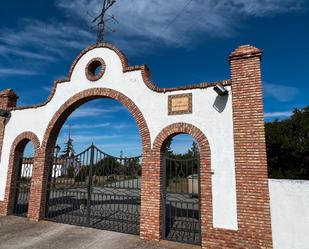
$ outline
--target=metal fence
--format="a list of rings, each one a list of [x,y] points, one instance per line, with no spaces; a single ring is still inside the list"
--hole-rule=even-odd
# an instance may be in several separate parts
[[[165,208],[163,218],[163,230],[162,235],[164,239],[193,244],[200,244],[200,218],[199,183],[199,157],[184,159],[174,158],[168,157],[164,157],[164,182],[165,186],[163,194],[163,201]]]
[[[29,200],[32,171],[34,159],[33,157],[24,157],[20,155],[17,160],[18,164],[17,171],[17,177],[15,182],[14,180],[14,194],[15,192],[14,208],[13,213],[18,216],[22,216],[25,217],[27,216]]]
[[[55,157],[52,163],[48,185],[48,195],[46,207],[46,218],[53,221],[71,224],[87,226],[101,229],[133,234],[139,234],[140,220],[140,198],[141,176],[141,156],[128,158],[116,157],[111,156],[103,152],[93,145],[78,155],[71,157]]]

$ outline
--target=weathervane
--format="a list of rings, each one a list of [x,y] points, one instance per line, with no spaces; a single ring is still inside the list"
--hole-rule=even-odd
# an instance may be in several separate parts
[[[103,4],[101,12],[98,16],[93,19],[92,23],[94,23],[98,22],[97,25],[97,43],[101,43],[105,41],[104,40],[105,30],[107,29],[112,32],[114,32],[116,31],[112,29],[105,25],[109,21],[114,21],[114,23],[118,23],[117,22],[113,15],[108,15],[107,12],[111,7],[115,4],[116,0],[103,0]],[[106,19],[105,17],[107,16],[108,18]]]

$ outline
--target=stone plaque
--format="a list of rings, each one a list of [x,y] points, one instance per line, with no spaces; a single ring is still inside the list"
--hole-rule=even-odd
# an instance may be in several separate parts
[[[188,114],[192,113],[192,94],[190,93],[188,94],[184,94],[172,95],[168,96],[168,114],[171,115]]]

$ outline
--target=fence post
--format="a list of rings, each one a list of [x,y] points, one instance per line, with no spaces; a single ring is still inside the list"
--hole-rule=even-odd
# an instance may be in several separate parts
[[[87,207],[87,224],[90,225],[91,206],[92,188],[92,172],[94,161],[94,150],[95,148],[93,144],[92,143],[90,150],[90,157],[89,174],[88,190]]]

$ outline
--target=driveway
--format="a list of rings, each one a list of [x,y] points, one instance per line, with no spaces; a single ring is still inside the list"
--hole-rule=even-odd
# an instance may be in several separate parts
[[[0,217],[0,249],[89,249],[160,249],[199,249],[200,247],[196,246],[165,241],[157,243],[143,241],[137,236],[118,233],[108,231],[98,230],[90,228],[80,227],[63,224],[59,224],[45,221],[35,222],[31,222],[24,218],[12,216]]]

